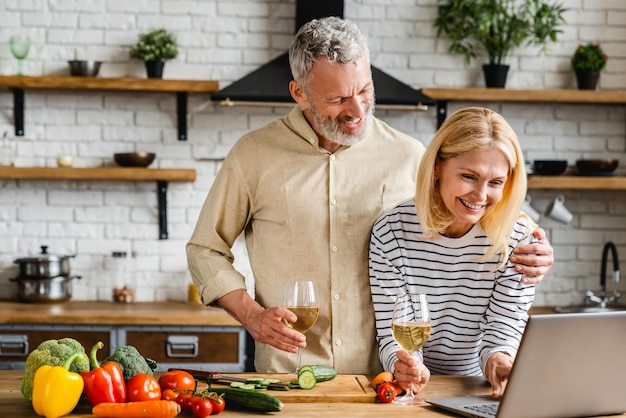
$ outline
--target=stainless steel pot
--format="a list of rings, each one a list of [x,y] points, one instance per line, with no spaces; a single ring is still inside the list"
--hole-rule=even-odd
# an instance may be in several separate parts
[[[71,298],[72,294],[72,279],[81,279],[81,276],[60,276],[52,278],[33,278],[21,277],[9,279],[18,283],[18,290],[17,294],[19,300],[24,302],[45,303],[65,302]]]
[[[17,259],[13,262],[18,265],[19,263],[20,277],[39,278],[52,278],[60,276],[69,276],[70,272],[69,258],[74,256],[59,256],[48,254],[47,250],[48,246],[41,246],[41,253],[36,256]]]

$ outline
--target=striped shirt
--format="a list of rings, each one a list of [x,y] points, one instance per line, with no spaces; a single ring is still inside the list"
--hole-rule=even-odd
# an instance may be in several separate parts
[[[461,238],[437,237],[433,240],[426,239],[422,234],[414,203],[411,199],[401,203],[379,218],[373,228],[370,245],[370,260],[369,269],[372,298],[375,312],[379,355],[385,370],[393,371],[397,350],[402,348],[392,339],[391,322],[395,295],[399,289],[406,286],[410,291],[426,293],[431,317],[431,336],[422,350],[416,354],[433,374],[483,375],[487,359],[495,352],[502,351],[515,356],[528,316],[527,312],[534,300],[535,286],[520,283],[521,273],[516,272],[510,261],[494,272],[499,260],[497,254],[486,260],[480,259],[492,245],[479,223]],[[533,228],[525,218],[519,218],[510,237],[509,256],[515,246],[537,240],[532,235]]]

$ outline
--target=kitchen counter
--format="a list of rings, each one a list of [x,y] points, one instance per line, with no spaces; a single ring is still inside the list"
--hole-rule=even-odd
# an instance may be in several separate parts
[[[122,325],[175,325],[198,326],[208,325],[215,326],[240,326],[239,322],[219,308],[207,307],[198,303],[168,302],[140,302],[128,304],[108,302],[76,301],[71,301],[66,303],[46,304],[34,304],[14,302],[0,302],[0,324],[75,324]],[[536,307],[531,309],[531,314],[555,313],[552,307]]]
[[[377,403],[340,403],[319,401],[308,403],[294,403],[284,402],[283,412],[261,414],[244,411],[225,410],[220,416],[224,417],[279,416],[294,418],[329,416],[334,417],[338,416],[372,418],[378,418],[382,416],[405,417],[419,417],[426,418],[452,416],[431,406],[406,406]],[[419,395],[426,398],[471,395],[487,395],[491,392],[489,386],[481,377],[455,376],[432,376],[428,387]],[[4,416],[9,416],[13,418],[36,417],[31,404],[22,395],[20,390],[22,371],[0,371],[0,410]],[[90,405],[83,399],[69,417],[92,418]],[[178,416],[189,416],[182,414]]]
[[[239,322],[219,308],[207,307],[199,303],[167,302],[140,302],[127,304],[123,303],[83,301],[70,301],[65,303],[47,304],[35,304],[15,302],[0,302],[0,324],[70,324],[74,325],[83,324],[114,325],[149,325],[224,326],[240,326]]]

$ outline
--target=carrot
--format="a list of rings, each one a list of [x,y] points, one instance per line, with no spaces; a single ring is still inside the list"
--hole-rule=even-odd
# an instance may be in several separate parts
[[[156,418],[171,418],[177,416],[181,411],[180,405],[174,401],[164,400],[151,400],[149,401],[144,401],[120,403],[101,403],[93,407],[92,414],[98,417],[123,418],[141,418],[145,417]]]

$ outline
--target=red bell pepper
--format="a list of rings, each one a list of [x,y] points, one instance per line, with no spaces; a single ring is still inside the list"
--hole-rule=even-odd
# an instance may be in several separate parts
[[[122,370],[119,364],[113,361],[109,361],[100,366],[97,357],[97,350],[104,347],[103,342],[99,342],[91,348],[90,357],[91,371],[80,373],[84,381],[84,393],[90,403],[95,406],[101,403],[122,403],[126,401],[126,388]]]

